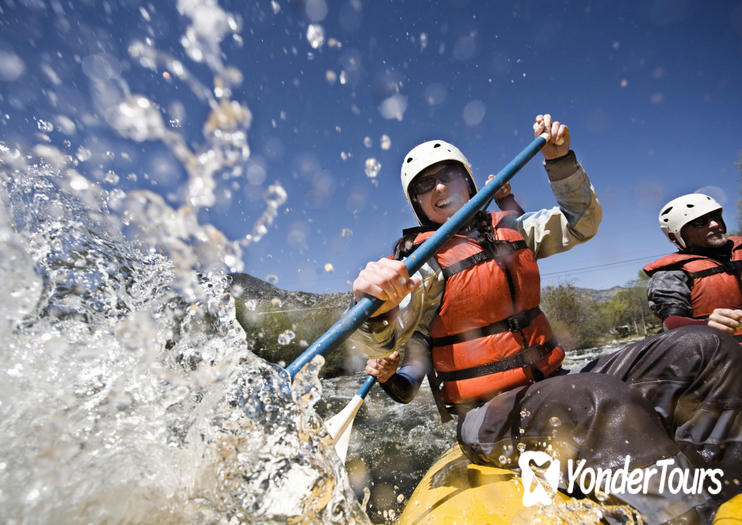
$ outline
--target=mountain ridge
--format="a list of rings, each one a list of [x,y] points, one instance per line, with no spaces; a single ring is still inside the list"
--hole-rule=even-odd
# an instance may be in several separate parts
[[[264,301],[280,300],[284,306],[289,305],[297,307],[310,307],[334,305],[338,305],[345,301],[345,306],[350,306],[352,292],[337,292],[324,294],[301,291],[290,291],[282,289],[268,282],[247,273],[231,273],[233,296],[249,298]],[[629,288],[617,285],[607,289],[598,289],[574,287],[578,293],[593,298],[598,304],[608,301],[621,291]]]

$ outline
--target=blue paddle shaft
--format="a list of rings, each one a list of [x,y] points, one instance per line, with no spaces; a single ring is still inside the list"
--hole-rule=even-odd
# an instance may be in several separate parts
[[[376,376],[368,375],[366,379],[362,385],[356,393],[360,398],[365,399],[365,398],[369,391],[376,381]]]
[[[442,225],[438,228],[434,234],[404,260],[409,275],[413,275],[439,250],[441,246],[474,216],[479,210],[483,208],[500,188],[506,183],[539,151],[546,141],[542,135],[535,139],[463,206]],[[383,304],[383,300],[367,296],[363,298],[351,308],[332,326],[293,362],[286,369],[292,380],[301,368],[317,356],[339,344],[346,339]]]

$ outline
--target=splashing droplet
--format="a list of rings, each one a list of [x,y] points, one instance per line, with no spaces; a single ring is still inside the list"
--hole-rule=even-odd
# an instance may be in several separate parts
[[[165,127],[163,119],[154,103],[145,97],[136,95],[130,97],[116,106],[109,112],[108,119],[110,124],[123,136],[139,142],[160,139],[165,135]]]
[[[284,204],[287,198],[287,194],[284,188],[280,184],[276,183],[269,186],[268,187],[264,195],[264,199],[267,205],[274,208],[277,208],[283,204]]]
[[[92,153],[89,149],[85,148],[82,146],[80,146],[77,151],[76,154],[77,159],[81,162],[84,162],[90,159],[92,155]]]
[[[38,119],[37,122],[37,126],[38,130],[43,131],[41,132],[49,133],[54,131],[54,125],[50,122],[42,119]]]
[[[310,45],[314,49],[318,49],[324,44],[325,40],[325,35],[324,28],[319,24],[310,24],[307,29],[306,37]]]
[[[382,150],[389,150],[391,146],[391,140],[389,136],[385,134],[383,134],[380,139],[380,146]]]
[[[24,72],[26,68],[24,62],[15,53],[4,51],[0,51],[0,81],[11,82],[17,80]]]
[[[373,179],[376,178],[379,173],[381,168],[381,164],[374,158],[368,158],[365,162],[365,172],[368,177]]]
[[[420,34],[419,38],[420,46],[420,50],[422,51],[427,47],[428,43],[428,38],[427,34],[423,32],[423,33]]]
[[[295,335],[293,331],[289,330],[286,330],[280,334],[279,333],[278,340],[277,340],[279,345],[285,346],[289,344],[295,337]]]
[[[382,117],[386,119],[396,119],[400,121],[403,121],[403,116],[407,108],[408,101],[407,96],[399,94],[395,94],[382,101],[379,107],[379,111]]]

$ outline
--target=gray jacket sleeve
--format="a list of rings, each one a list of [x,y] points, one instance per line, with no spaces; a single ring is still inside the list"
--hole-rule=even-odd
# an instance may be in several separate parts
[[[658,271],[651,276],[648,284],[647,295],[650,309],[663,321],[673,314],[685,317],[692,317],[691,293],[689,276],[683,270],[672,270],[670,271]]]
[[[596,234],[602,218],[602,210],[594,189],[586,173],[575,157],[574,151],[564,157],[544,163],[551,182],[552,190],[558,203],[558,207],[525,213],[517,219],[519,230],[537,259],[546,257],[569,250],[576,245],[588,240]]]

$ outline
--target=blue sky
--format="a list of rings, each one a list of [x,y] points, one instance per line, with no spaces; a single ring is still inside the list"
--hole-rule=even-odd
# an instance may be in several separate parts
[[[223,183],[232,196],[200,214],[202,223],[211,223],[233,240],[248,234],[265,207],[262,196],[268,185],[278,181],[289,195],[265,237],[244,250],[245,271],[261,278],[276,276],[278,287],[318,292],[345,291],[365,262],[386,255],[402,229],[416,223],[399,185],[399,162],[411,146],[437,137],[455,143],[470,158],[478,182],[498,171],[532,139],[531,124],[536,114],[547,111],[570,126],[574,151],[589,173],[605,211],[598,235],[586,244],[541,262],[542,284],[568,283],[599,289],[627,283],[648,262],[672,250],[655,222],[659,207],[674,196],[704,188],[725,205],[727,224],[735,229],[739,181],[735,164],[742,149],[742,3],[729,1],[702,2],[693,0],[519,2],[360,0],[218,2],[223,9],[240,17],[241,28],[222,42],[223,62],[240,70],[244,78],[231,97],[249,107],[254,119],[247,135],[251,153],[241,176]],[[162,193],[173,205],[187,176],[168,150],[158,141],[136,143],[119,136],[106,125],[90,84],[92,57],[103,55],[117,66],[129,89],[156,101],[165,117],[178,112],[181,123],[175,130],[195,147],[203,141],[202,128],[208,109],[184,84],[134,64],[127,51],[132,42],[149,38],[154,47],[181,59],[191,73],[208,87],[213,82],[209,69],[188,59],[179,40],[190,22],[168,3],[6,1],[0,2],[0,140],[30,146],[39,141],[39,119],[57,124],[48,141],[75,153],[81,145],[93,157],[79,169],[92,175],[115,171],[124,190],[142,186]],[[515,196],[528,211],[555,205],[539,160],[535,159],[512,180]],[[310,23],[323,28],[325,42],[315,50],[306,35]],[[372,157],[381,165],[376,178],[367,177],[365,164]]]

